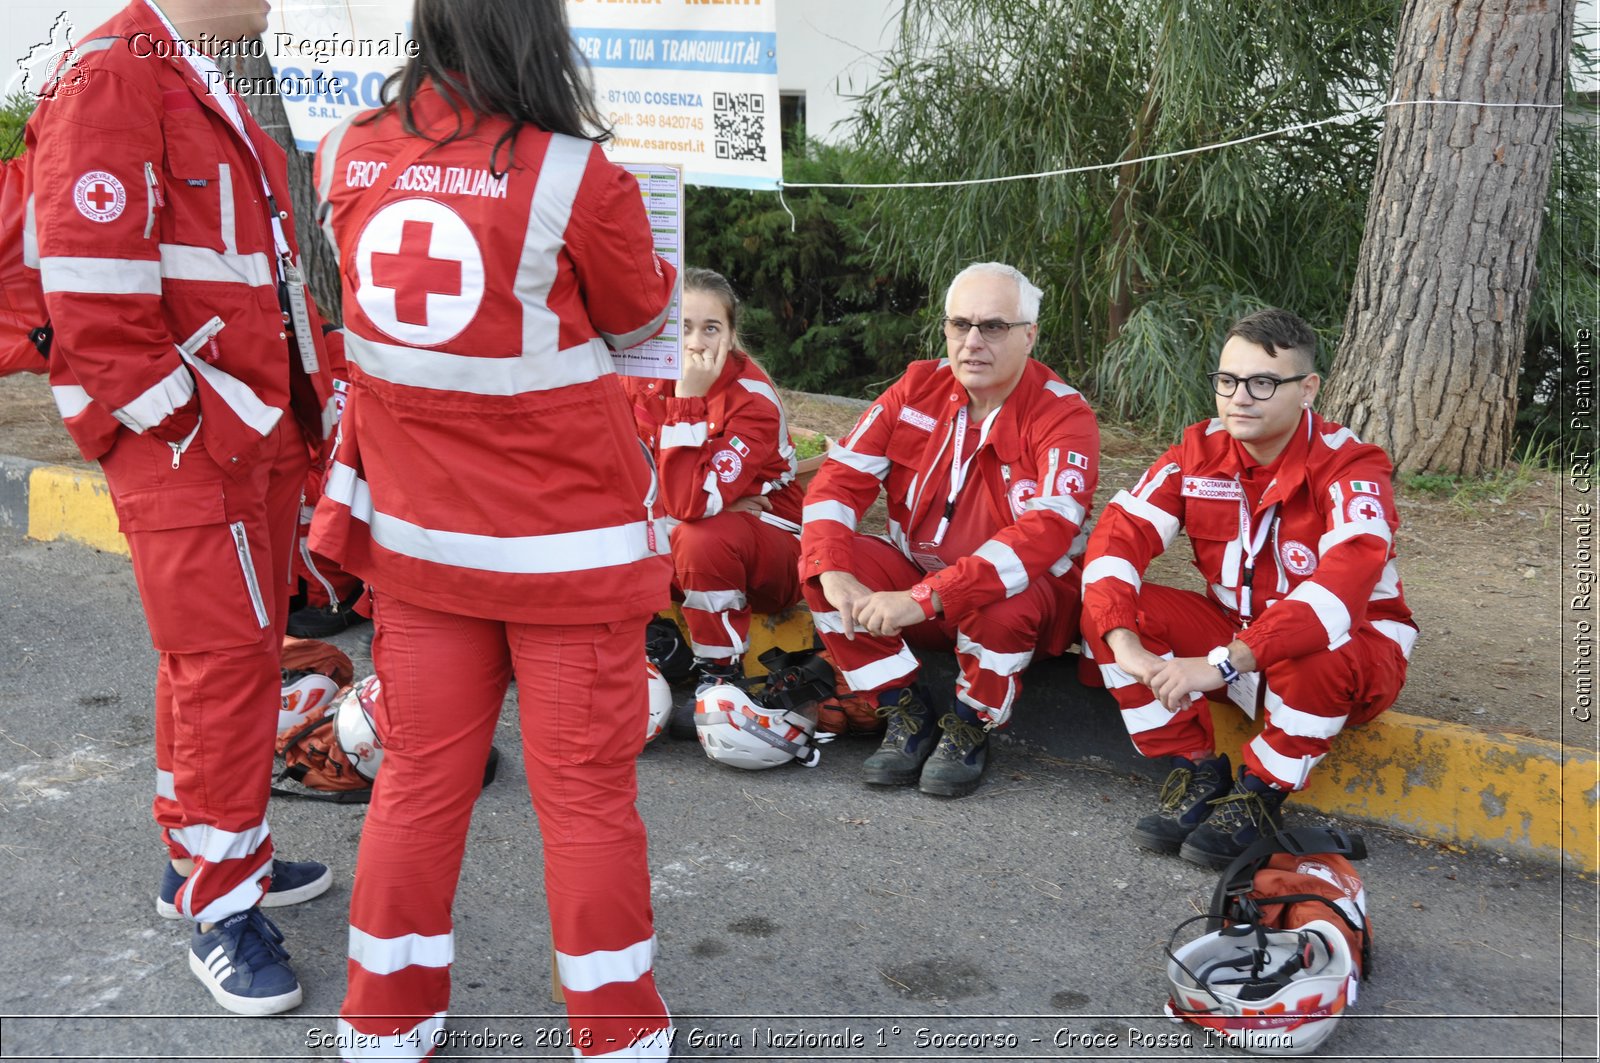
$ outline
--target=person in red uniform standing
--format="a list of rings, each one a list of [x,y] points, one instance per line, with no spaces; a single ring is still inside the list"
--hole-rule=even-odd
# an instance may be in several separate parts
[[[768,375],[737,345],[737,297],[726,279],[711,270],[690,268],[684,271],[682,325],[684,362],[678,382],[626,378],[641,436],[650,447],[659,467],[664,510],[678,522],[671,532],[671,553],[695,665],[695,688],[743,674],[741,659],[748,649],[751,611],[774,612],[793,606],[799,599],[798,562],[803,493],[795,479],[795,452],[782,403]],[[694,698],[675,703],[667,728],[676,738],[695,739]]]
[[[1315,334],[1303,320],[1275,308],[1244,317],[1228,332],[1213,381],[1218,417],[1189,427],[1133,487],[1111,499],[1090,539],[1084,573],[1084,634],[1137,748],[1144,756],[1172,758],[1159,809],[1140,819],[1132,832],[1138,845],[1222,868],[1262,833],[1278,830],[1286,794],[1301,789],[1342,728],[1370,720],[1392,704],[1401,688],[1417,631],[1403,596],[1393,546],[1399,523],[1387,455],[1311,410],[1321,379],[1315,371]],[[1246,747],[1235,777],[1229,757],[1217,754],[1206,691],[1224,691],[1254,716],[1264,708],[1265,727]],[[1205,595],[1142,581],[1147,564],[1169,546],[1181,527],[1191,538],[1194,565],[1209,586]]]
[[[671,566],[657,483],[610,353],[650,338],[666,323],[676,272],[655,254],[638,182],[603,156],[604,133],[559,0],[416,0],[411,28],[418,52],[386,86],[387,105],[349,120],[323,139],[316,165],[324,228],[341,256],[351,387],[310,544],[367,583],[374,604],[373,658],[383,691],[375,725],[386,750],[362,834],[351,904],[347,989],[337,1037],[344,1059],[422,1059],[447,1043],[454,900],[469,824],[505,692],[515,676],[527,776],[542,838],[550,925],[574,1049],[582,1058],[666,1060],[672,1025],[653,978],[655,943],[645,829],[636,809],[635,765],[649,707],[639,656],[647,618],[669,604]]]
[[[943,323],[948,359],[917,362],[865,412],[851,433],[831,451],[806,495],[800,573],[818,631],[852,692],[875,695],[888,728],[881,746],[863,765],[870,785],[917,785],[923,792],[959,798],[977,787],[987,763],[988,732],[1008,722],[1021,689],[1021,674],[1037,652],[1060,654],[1077,639],[1080,532],[1091,509],[1098,471],[1099,439],[1096,418],[1080,394],[1032,356],[1041,291],[1011,266],[981,262],[958,273],[947,291]],[[937,714],[916,682],[920,664],[906,642],[955,650],[960,669],[954,707]],[[888,537],[860,535],[856,522],[882,491],[888,500]]]
[[[79,45],[71,81],[48,93],[28,125],[27,186],[31,210],[24,252],[37,267],[55,333],[49,373],[55,400],[83,456],[101,463],[129,550],[153,645],[160,655],[156,686],[156,795],[153,808],[171,857],[156,897],[160,913],[195,921],[189,966],[223,1007],[245,1014],[277,1013],[299,1004],[302,992],[277,930],[258,908],[313,898],[332,884],[326,866],[276,860],[266,815],[280,692],[279,659],[297,504],[311,449],[320,445],[331,423],[333,391],[319,320],[301,280],[282,149],[257,125],[207,53],[266,30],[266,5],[257,0],[135,0]]]

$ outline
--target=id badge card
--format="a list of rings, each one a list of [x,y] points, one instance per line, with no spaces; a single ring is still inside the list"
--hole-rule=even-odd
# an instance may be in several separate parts
[[[932,574],[943,570],[949,566],[937,553],[938,548],[936,544],[924,542],[915,544],[911,552],[912,560],[927,574]]]

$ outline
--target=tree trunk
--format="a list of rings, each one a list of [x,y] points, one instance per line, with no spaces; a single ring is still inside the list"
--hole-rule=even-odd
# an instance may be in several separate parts
[[[333,325],[342,323],[341,295],[338,262],[316,222],[316,202],[312,156],[297,149],[281,96],[276,93],[250,93],[243,96],[257,122],[283,147],[288,156],[287,170],[292,212],[304,271],[311,291],[324,318]],[[223,59],[219,65],[229,75],[261,84],[275,75],[264,53],[258,56],[239,56]]]
[[[1389,452],[1398,469],[1479,475],[1504,465],[1512,443],[1519,366],[1560,111],[1546,107],[1423,105],[1392,106],[1387,112],[1353,291],[1325,402],[1331,416]],[[1572,34],[1573,9],[1557,0],[1407,0],[1397,42],[1392,99],[1561,104]]]

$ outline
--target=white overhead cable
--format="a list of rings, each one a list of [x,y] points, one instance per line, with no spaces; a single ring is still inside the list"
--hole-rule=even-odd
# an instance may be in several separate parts
[[[1498,108],[1560,109],[1563,104],[1527,103],[1493,103],[1481,101],[1446,100],[1397,100],[1391,99],[1319,120],[1295,124],[1230,140],[1131,159],[1024,174],[954,180],[875,183],[779,182],[779,192],[790,189],[901,189],[969,186],[1029,180],[1111,169],[1203,153],[1337,123],[1345,122],[1392,107],[1411,106],[1452,106]]]

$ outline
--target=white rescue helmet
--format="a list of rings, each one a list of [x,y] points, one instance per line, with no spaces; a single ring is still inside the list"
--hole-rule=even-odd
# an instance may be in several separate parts
[[[296,728],[320,719],[332,711],[332,705],[340,687],[328,676],[315,672],[310,672],[281,687],[281,699],[276,730],[280,733],[291,727]]]
[[[673,699],[672,692],[669,684],[655,664],[647,659],[646,663],[648,713],[645,740],[646,745],[662,733],[671,710]]]
[[[768,769],[796,760],[806,767],[814,767],[820,760],[814,706],[809,713],[769,708],[754,701],[746,691],[732,684],[720,683],[703,688],[697,695],[694,717],[699,740],[708,758],[723,764],[749,770]]]
[[[370,781],[374,781],[383,758],[383,748],[374,723],[381,686],[378,676],[374,675],[358,681],[340,698],[334,710],[335,720],[335,736],[342,750],[359,775]]]
[[[1237,1047],[1261,1055],[1303,1055],[1315,1051],[1331,1036],[1344,1011],[1356,1001],[1358,977],[1344,934],[1329,921],[1313,920],[1289,930],[1239,924],[1209,933],[1169,953],[1167,973],[1172,994],[1165,1011],[1176,1021],[1186,1021],[1218,1031]]]

